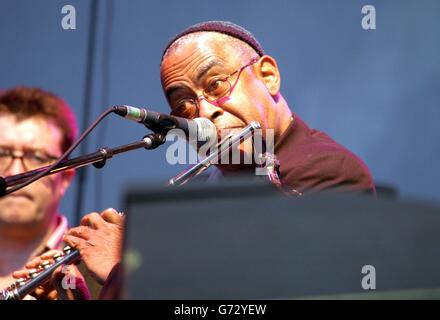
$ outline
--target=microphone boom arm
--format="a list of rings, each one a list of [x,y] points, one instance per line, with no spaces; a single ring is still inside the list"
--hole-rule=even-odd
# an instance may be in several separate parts
[[[112,148],[100,148],[96,152],[63,161],[57,166],[47,173],[45,176],[76,168],[79,168],[87,165],[92,164],[97,168],[101,168],[105,165],[106,161],[110,159],[115,155],[142,148],[149,149],[153,149],[166,142],[165,135],[161,133],[153,133],[146,136],[141,140],[136,142]],[[6,177],[0,177],[0,197],[4,196],[8,194],[8,189],[29,179],[46,170],[50,166],[46,166],[19,174]]]

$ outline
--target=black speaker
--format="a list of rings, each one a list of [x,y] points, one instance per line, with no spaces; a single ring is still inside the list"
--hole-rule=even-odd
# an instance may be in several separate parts
[[[253,182],[233,182],[211,185],[196,185],[178,188],[131,190],[126,194],[127,229],[124,260],[125,271],[124,284],[124,297],[131,299],[267,299],[333,297],[348,294],[359,296],[389,293],[387,297],[399,297],[398,291],[405,290],[430,289],[440,287],[440,210],[438,206],[357,195],[332,193],[299,197],[286,197],[271,186]]]

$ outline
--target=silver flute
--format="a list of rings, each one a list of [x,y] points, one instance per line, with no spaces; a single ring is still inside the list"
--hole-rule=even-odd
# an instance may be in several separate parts
[[[53,258],[54,262],[45,261],[36,268],[29,271],[29,275],[25,278],[18,279],[10,286],[0,291],[0,300],[21,300],[27,295],[33,292],[34,290],[48,281],[55,270],[60,266],[74,263],[80,259],[80,255],[79,251],[68,246],[65,246],[63,251],[54,255]]]
[[[182,185],[201,174],[213,164],[214,160],[218,160],[222,155],[230,150],[235,146],[239,144],[253,135],[257,129],[261,129],[260,123],[253,121],[240,132],[238,134],[229,136],[218,143],[214,149],[208,156],[196,164],[181,172],[169,180],[168,185],[178,186]],[[275,154],[266,151],[266,152],[259,154],[256,159],[257,165],[260,169],[259,175],[266,177],[270,183],[271,183],[279,189],[286,195],[293,196],[302,196],[303,194],[295,189],[286,187],[282,185],[280,177],[280,163]]]
[[[199,175],[211,166],[214,160],[222,156],[225,152],[229,152],[230,149],[236,145],[242,142],[248,138],[253,135],[254,131],[261,128],[260,124],[254,120],[239,133],[235,135],[229,136],[222,140],[206,158],[182,172],[177,175],[169,180],[169,185],[174,185],[179,186],[184,184],[191,179]]]
[[[37,268],[29,270],[29,274],[27,277],[18,279],[10,286],[0,291],[0,300],[21,300],[27,295],[33,292],[34,290],[48,281],[53,273],[59,266],[73,264],[80,260],[80,252],[76,249],[74,249],[69,246],[65,246],[62,251],[55,254],[52,258],[54,262],[51,262],[47,260],[42,262]],[[118,212],[118,215],[124,216],[124,212]]]

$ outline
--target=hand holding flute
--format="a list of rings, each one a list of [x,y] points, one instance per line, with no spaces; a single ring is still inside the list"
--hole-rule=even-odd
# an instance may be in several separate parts
[[[18,280],[5,291],[1,292],[4,299],[21,299],[30,292],[36,299],[90,299],[90,293],[83,277],[76,266],[69,264],[81,259],[90,273],[99,283],[103,284],[114,267],[121,260],[122,240],[125,220],[122,214],[112,209],[107,209],[99,214],[95,212],[88,214],[82,219],[79,227],[69,229],[64,236],[64,240],[69,246],[65,247],[64,252],[57,250],[53,250],[33,259],[26,264],[25,269],[14,272],[13,276]],[[74,287],[70,286],[74,282]]]
[[[81,258],[90,273],[100,284],[104,283],[113,267],[121,261],[123,236],[124,232],[125,218],[115,210],[110,208],[103,211],[101,213],[93,212],[83,217],[79,227],[69,229],[63,238],[66,244],[76,249],[80,252]]]
[[[86,300],[90,299],[90,294],[87,285],[83,276],[75,265],[59,265],[53,272],[49,280],[45,282],[41,281],[40,285],[32,292],[30,296],[39,300]],[[42,255],[31,260],[25,265],[25,269],[13,272],[13,277],[17,279],[16,286],[36,278],[34,275],[43,269],[54,264],[57,260],[64,256],[63,250],[50,250]]]

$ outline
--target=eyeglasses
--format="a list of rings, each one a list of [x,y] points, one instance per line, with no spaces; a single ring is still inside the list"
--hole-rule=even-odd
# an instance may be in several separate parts
[[[42,151],[20,151],[14,150],[10,148],[0,147],[0,172],[3,173],[10,167],[14,159],[21,159],[24,168],[28,171],[52,164],[56,161],[58,157],[52,156]]]
[[[203,99],[212,104],[218,105],[225,98],[229,97],[238,82],[241,72],[247,67],[257,62],[259,58],[254,58],[247,64],[228,75],[211,79],[206,87],[203,91],[203,94],[193,99],[183,99],[171,107],[174,107],[170,115],[191,119],[197,117],[199,112],[199,102]],[[233,84],[228,80],[237,73],[239,74]]]

